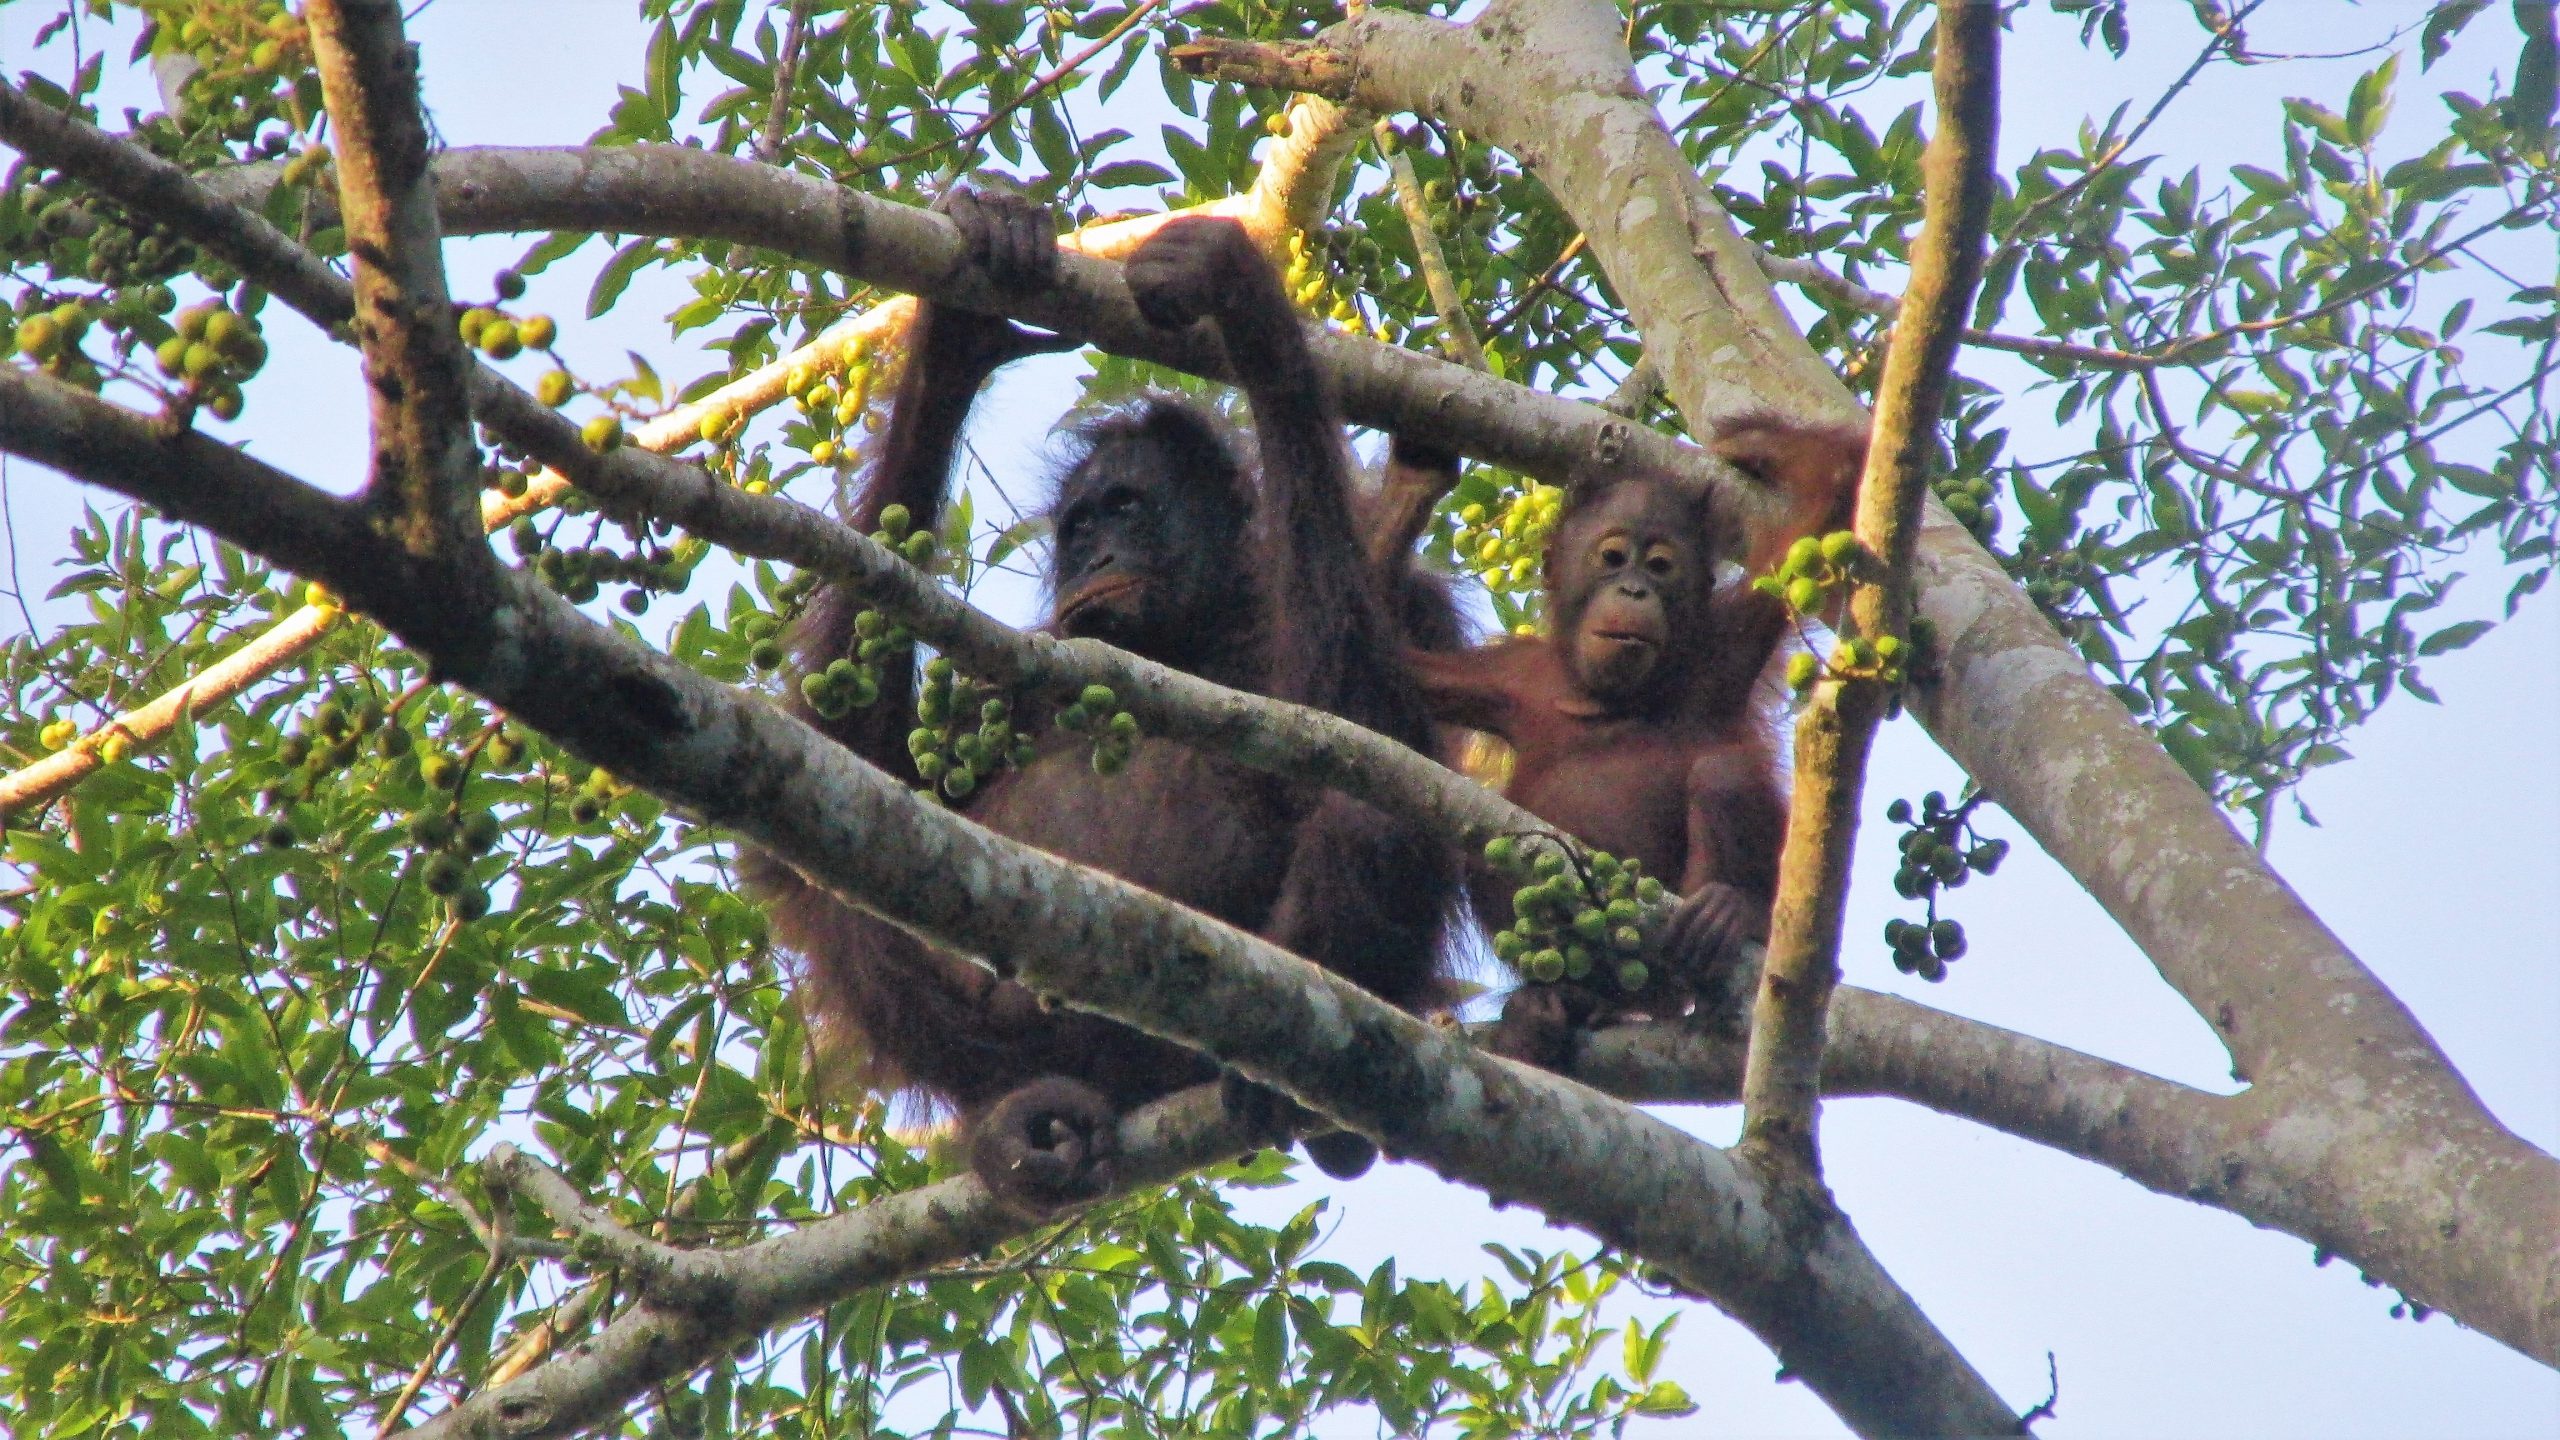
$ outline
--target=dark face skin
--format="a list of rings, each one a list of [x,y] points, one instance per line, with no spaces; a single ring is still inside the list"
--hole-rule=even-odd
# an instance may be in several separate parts
[[[1242,516],[1222,503],[1218,486],[1179,482],[1173,475],[1171,459],[1154,446],[1139,441],[1100,448],[1064,478],[1054,507],[1053,612],[1059,631],[1070,636],[1094,638],[1160,661],[1176,663],[1230,635],[1250,620],[1251,608],[1234,562]]]
[[[1641,480],[1616,483],[1570,514],[1559,527],[1549,549],[1549,582],[1559,603],[1555,635],[1582,694],[1613,709],[1638,708],[1669,693],[1689,658],[1675,641],[1696,635],[1714,579],[1704,557],[1708,523],[1701,504],[1680,486]]]

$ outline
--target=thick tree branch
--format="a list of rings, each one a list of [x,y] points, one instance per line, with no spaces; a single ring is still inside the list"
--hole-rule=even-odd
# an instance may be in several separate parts
[[[1888,354],[1855,515],[1855,532],[1882,571],[1853,586],[1848,613],[1860,637],[1900,636],[1908,630],[1912,561],[1950,373],[1981,273],[1989,214],[1996,192],[1999,8],[1989,0],[1947,0],[1938,9],[1933,75],[1938,122],[1922,160],[1927,208],[1913,258],[1913,277]],[[1839,977],[1838,953],[1867,758],[1890,695],[1884,681],[1870,677],[1832,677],[1820,683],[1796,723],[1794,792],[1765,967],[1755,1003],[1744,1086],[1746,1148],[1765,1149],[1810,1176],[1819,1175],[1816,1116],[1826,1008]]]
[[[412,556],[480,543],[476,506],[480,475],[464,381],[470,363],[457,333],[441,258],[442,237],[427,168],[428,139],[419,100],[416,54],[403,37],[397,0],[311,0],[305,11],[316,63],[335,135],[339,210],[354,268],[354,334],[364,354],[374,450],[366,497]]]
[[[1655,1262],[1738,1317],[1862,1433],[2016,1433],[2015,1418],[1842,1225],[1800,1232],[1752,1172],[1657,1120],[1570,1083],[1502,1061],[1281,950],[1115,879],[1009,841],[930,803],[783,713],[588,622],[566,603],[478,551],[453,555],[452,565],[483,567],[499,600],[480,649],[440,651],[449,584],[412,584],[342,504],[200,436],[161,436],[143,419],[40,376],[0,373],[0,445],[118,490],[340,589],[448,675],[573,751],[780,855],[831,890],[957,953],[979,956],[1037,990],[1209,1053],[1402,1154],[1575,1225]]]
[[[494,1359],[481,1383],[493,1389],[522,1375],[548,1359],[565,1339],[584,1330],[614,1293],[611,1278],[593,1278],[562,1299],[519,1333],[514,1341]],[[654,1230],[661,1238],[670,1230],[670,1222],[692,1217],[708,1192],[735,1179],[742,1171],[770,1157],[783,1144],[798,1135],[798,1127],[777,1115],[756,1130],[726,1145],[705,1170],[684,1184],[667,1206]]]
[[[1843,986],[1831,1006],[1822,1074],[1823,1097],[1903,1099],[2107,1167],[2153,1190],[2231,1210],[2256,1223],[2293,1231],[2305,1212],[2293,1190],[2300,1173],[2282,1169],[2267,1147],[2218,1138],[2262,1106],[2255,1096],[2221,1097],[2045,1041],[1873,991]],[[1741,1098],[1744,1048],[1731,1036],[1690,1026],[1651,1024],[1602,1030],[1575,1055],[1574,1077],[1630,1102],[1720,1104]]]
[[[960,270],[961,242],[950,224],[928,211],[881,201],[767,167],[679,146],[631,146],[600,149],[486,148],[447,151],[435,160],[440,213],[448,235],[571,229],[736,241],[761,246],[890,289],[933,293],[937,300],[1065,332],[1108,351],[1225,381],[1224,352],[1203,333],[1158,331],[1138,315],[1114,266],[1082,255],[1063,256],[1056,288],[1046,297],[1004,297]],[[1749,515],[1754,489],[1707,453],[1586,405],[1478,374],[1434,358],[1310,325],[1309,342],[1348,420],[1532,474],[1559,479],[1592,464],[1642,467],[1729,488]],[[237,202],[258,204],[281,171],[262,164],[204,177],[208,190]]]

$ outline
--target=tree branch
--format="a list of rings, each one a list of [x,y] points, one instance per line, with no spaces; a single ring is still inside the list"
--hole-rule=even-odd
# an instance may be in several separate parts
[[[2225,1144],[2218,1137],[2263,1110],[2258,1097],[2215,1095],[2039,1039],[1858,987],[1842,987],[1832,1001],[1821,1078],[1824,1097],[1898,1098],[2105,1166],[2155,1191],[2233,1211],[2255,1223],[2297,1233],[2306,1211],[2298,1193],[2303,1177],[2268,1147],[2244,1140]],[[1591,1036],[1575,1055],[1574,1078],[1634,1103],[1728,1103],[1741,1098],[1744,1048],[1734,1037],[1696,1027],[1660,1023],[1604,1029]]]
[[[1433,229],[1433,217],[1410,158],[1399,150],[1387,155],[1392,187],[1412,238],[1418,266],[1442,326],[1441,343],[1447,358],[1478,372],[1489,368]],[[1392,124],[1382,120],[1375,127],[1383,152],[1393,131]]]
[[[1996,194],[1999,9],[1989,0],[1945,0],[1938,9],[1933,77],[1939,125],[1924,154],[1925,215],[1913,257],[1913,279],[1888,354],[1857,504],[1855,532],[1882,572],[1853,586],[1848,611],[1858,636],[1903,636],[1911,613],[1910,578],[1944,396],[1981,270],[1990,209]],[[1744,1086],[1746,1151],[1767,1151],[1810,1179],[1819,1176],[1816,1111],[1827,1005],[1839,978],[1838,953],[1867,758],[1891,692],[1881,678],[1836,676],[1819,682],[1794,732],[1795,790],[1783,851],[1769,947],[1753,1013]]]
[[[556,1174],[509,1146],[488,1159],[493,1179],[540,1197],[545,1209],[574,1232],[684,1276],[682,1284],[650,1291],[591,1339],[532,1370],[493,1385],[405,1433],[415,1440],[456,1440],[496,1433],[518,1440],[570,1435],[613,1420],[650,1387],[681,1379],[739,1344],[865,1289],[891,1284],[984,1251],[1045,1226],[1003,1205],[972,1175],[962,1175],[735,1248],[691,1249],[658,1246],[604,1219]],[[1116,1174],[1119,1193],[1145,1189],[1248,1150],[1254,1142],[1227,1117],[1213,1087],[1198,1087],[1138,1109],[1122,1118]]]
[[[428,138],[419,105],[416,55],[403,36],[396,0],[311,0],[304,12],[335,137],[339,209],[354,267],[354,334],[364,354],[374,448],[366,498],[411,555],[423,556],[481,542],[476,507],[480,470],[463,378],[470,365],[455,324],[441,258],[442,237],[427,168]]]
[[[204,712],[228,701],[304,653],[325,636],[345,612],[333,606],[303,606],[207,669],[143,704],[120,713],[60,751],[0,777],[0,820],[51,801],[105,766],[100,742],[109,736],[121,736],[137,748],[157,742],[181,726],[194,724]]]
[[[1114,266],[1077,253],[1063,257],[1056,287],[1045,296],[1003,297],[961,268],[958,234],[942,217],[747,162],[675,145],[598,148],[482,148],[445,151],[433,164],[447,236],[566,229],[736,241],[774,250],[885,288],[933,294],[937,300],[1068,333],[1104,350],[1227,381],[1222,348],[1193,333],[1159,331],[1138,315]],[[1595,463],[1644,468],[1726,488],[1747,518],[1775,518],[1775,505],[1706,452],[1586,405],[1471,372],[1448,362],[1311,325],[1308,340],[1348,420],[1537,476],[1559,479]],[[260,164],[205,177],[208,191],[256,205],[282,168]],[[1153,229],[1162,216],[1131,223]]]

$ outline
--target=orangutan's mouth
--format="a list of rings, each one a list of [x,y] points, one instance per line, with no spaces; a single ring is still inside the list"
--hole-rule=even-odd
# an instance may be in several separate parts
[[[1143,590],[1145,582],[1140,576],[1120,574],[1101,578],[1073,595],[1059,611],[1058,620],[1063,625],[1071,623],[1080,615],[1089,610]]]

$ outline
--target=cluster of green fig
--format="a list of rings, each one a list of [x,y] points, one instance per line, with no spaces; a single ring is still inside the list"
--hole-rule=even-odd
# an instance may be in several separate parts
[[[849,710],[874,704],[882,691],[882,663],[913,648],[914,637],[909,628],[877,608],[865,608],[853,616],[854,653],[832,660],[826,668],[802,678],[802,695],[823,718],[838,719]],[[937,557],[938,543],[930,532],[914,530],[908,508],[894,503],[884,508],[871,539],[921,568],[930,568]],[[778,621],[773,629],[758,627],[758,650],[751,652],[751,662],[764,669],[761,645],[779,635]],[[787,601],[797,607],[809,590],[786,587]]]
[[[2009,850],[2004,840],[1975,837],[1968,821],[1983,797],[1977,796],[1951,808],[1940,791],[1924,795],[1916,818],[1910,802],[1897,799],[1887,809],[1888,820],[1907,827],[1899,842],[1901,860],[1893,881],[1897,893],[1908,899],[1925,899],[1929,907],[1926,921],[1888,920],[1883,932],[1897,969],[1935,982],[1944,979],[1947,964],[1964,955],[1967,943],[1960,923],[1937,915],[1938,892],[1961,887],[1973,873],[1994,874]]]
[[[1291,293],[1304,308],[1323,315],[1350,334],[1363,333],[1357,296],[1383,294],[1390,284],[1410,279],[1410,268],[1389,256],[1384,245],[1361,224],[1318,226],[1295,238],[1284,275]],[[1381,305],[1364,331],[1383,343],[1396,343],[1395,326]],[[1307,298],[1309,281],[1319,281],[1326,288]]]
[[[1752,579],[1754,590],[1778,598],[1799,616],[1814,616],[1836,595],[1870,569],[1870,556],[1852,531],[1836,531],[1819,538],[1803,537],[1794,542],[1773,574]],[[1900,637],[1886,635],[1872,638],[1844,634],[1827,660],[1805,651],[1790,656],[1785,674],[1791,691],[1804,694],[1826,671],[1839,680],[1866,679],[1891,685],[1901,682],[1907,647]]]
[[[1447,173],[1422,181],[1423,199],[1436,210],[1447,207],[1452,228],[1461,231],[1487,229],[1490,208],[1483,193],[1497,187],[1506,176],[1494,150],[1469,144],[1465,130],[1447,131],[1448,149],[1437,159]],[[1390,156],[1410,146],[1418,153],[1417,168],[1432,163],[1430,127],[1416,121],[1400,130],[1389,128],[1380,135],[1380,151]]]
[[[264,366],[269,351],[256,318],[212,300],[181,309],[176,318],[176,333],[155,348],[155,360],[164,376],[184,382],[188,393],[217,417],[226,421],[238,418],[245,402],[240,386]]]
[[[612,802],[629,793],[632,788],[601,767],[594,767],[583,779],[577,792],[572,796],[569,807],[570,818],[578,825],[591,825],[601,820]]]
[[[1996,532],[2001,518],[1999,508],[1993,499],[1994,488],[1990,480],[1982,476],[1960,477],[1950,474],[1940,474],[1932,479],[1932,489],[1953,515],[1980,541],[1987,545]]]
[[[956,801],[964,799],[1005,765],[1026,766],[1037,753],[1032,739],[1013,728],[1011,702],[996,689],[959,674],[948,657],[935,657],[923,667],[923,681],[916,700],[917,725],[909,734],[907,744],[922,786]]]
[[[532,479],[545,468],[537,459],[527,457],[503,457],[501,462],[485,469],[483,473],[484,485],[510,498],[520,497],[526,493]]]
[[[275,758],[290,772],[261,791],[260,806],[269,819],[262,838],[273,849],[291,848],[303,840],[294,809],[369,753],[388,763],[415,759],[415,774],[428,793],[405,821],[405,838],[423,854],[417,870],[422,887],[445,903],[448,913],[463,923],[482,918],[491,905],[485,888],[471,881],[470,865],[497,846],[504,827],[488,807],[467,804],[463,792],[475,760],[493,770],[511,770],[526,761],[526,742],[510,726],[493,725],[461,754],[441,749],[425,749],[391,706],[359,685],[334,687],[308,716],[278,742]],[[618,791],[612,777],[598,770],[570,804],[571,815],[581,823],[593,822]]]
[[[187,5],[146,5],[158,15],[163,43],[184,51],[199,63],[180,89],[190,111],[211,114],[243,107],[243,102],[270,101],[256,108],[272,108],[272,95],[280,82],[291,87],[293,104],[307,113],[316,113],[321,102],[318,81],[309,71],[310,40],[307,24],[279,0],[192,0]]]
[[[1107,685],[1091,684],[1082,688],[1076,700],[1061,708],[1055,719],[1059,728],[1090,737],[1092,745],[1091,767],[1101,775],[1116,774],[1127,765],[1141,731],[1134,714],[1119,708],[1115,692]]]
[[[170,231],[116,214],[78,190],[63,177],[22,163],[11,171],[7,195],[32,224],[11,243],[0,244],[0,258],[40,262],[56,276],[84,278],[116,291],[157,283],[191,269],[200,256],[191,245]],[[151,312],[165,315],[174,305],[173,299]]]
[[[1565,494],[1560,488],[1526,480],[1519,489],[1506,493],[1495,506],[1468,503],[1457,512],[1453,548],[1461,563],[1471,567],[1488,590],[1520,592],[1538,588],[1546,543],[1561,515]]]
[[[865,609],[854,616],[855,654],[836,657],[823,669],[804,676],[799,684],[803,697],[823,719],[838,719],[852,709],[875,704],[881,693],[881,662],[912,648],[913,633],[875,609]]]
[[[781,635],[791,615],[798,613],[796,603],[785,614],[757,612],[743,617],[737,622],[737,634],[748,643],[748,662],[756,671],[769,673],[780,668],[788,656]]]
[[[759,673],[770,673],[781,668],[788,655],[781,637],[788,625],[803,612],[821,582],[814,572],[800,571],[784,579],[772,590],[775,611],[746,614],[737,621],[737,634],[748,643],[748,664]]]
[[[846,339],[833,358],[795,364],[786,374],[784,389],[807,422],[821,435],[809,448],[811,459],[824,466],[851,457],[845,435],[857,426],[870,423],[869,405],[875,374],[872,340],[864,334]]]
[[[193,247],[172,231],[113,211],[95,202],[40,189],[26,196],[35,211],[37,237],[49,243],[49,257],[57,274],[78,274],[112,291],[157,283],[189,269],[198,257]],[[152,312],[165,315],[174,304],[173,299]]]
[[[1802,616],[1816,613],[1829,597],[1849,585],[1865,569],[1866,550],[1852,531],[1836,531],[1819,538],[1804,536],[1793,542],[1773,575],[1756,577],[1752,582],[1754,590],[1783,599],[1792,611]]]
[[[75,297],[21,314],[14,321],[11,334],[17,353],[36,363],[45,374],[88,389],[96,389],[102,378],[96,363],[81,349],[95,315],[95,302]],[[22,291],[19,302],[42,301],[37,291]]]
[[[892,503],[881,511],[878,528],[869,537],[876,543],[895,551],[911,565],[921,568],[931,568],[938,557],[938,540],[931,531],[915,529],[908,507]]]
[[[2007,564],[2031,601],[2055,620],[2074,619],[2063,612],[2089,588],[2089,579],[2097,569],[2091,554],[2097,544],[2095,537],[2083,535],[2072,547],[2037,551],[2025,547]],[[2308,601],[2300,601],[2294,608],[2297,615],[2308,613]]]
[[[1640,993],[1651,981],[1650,969],[1640,957],[1667,914],[1667,890],[1658,879],[1645,875],[1640,861],[1593,851],[1576,856],[1552,837],[1501,835],[1486,843],[1484,859],[1498,873],[1519,885],[1513,896],[1514,924],[1494,934],[1492,945],[1496,956],[1532,982],[1582,981],[1606,964],[1621,990]]]
[[[514,314],[496,305],[476,305],[463,309],[456,322],[463,342],[493,360],[510,360],[528,349],[547,351],[557,339],[556,322],[546,314]],[[567,397],[565,371],[553,371],[537,384],[538,393],[549,405],[563,403]],[[496,276],[496,287],[501,301],[519,299],[525,291],[525,281],[519,273],[507,269]],[[563,375],[563,382],[552,382],[550,374]],[[556,392],[560,399],[549,398]]]

